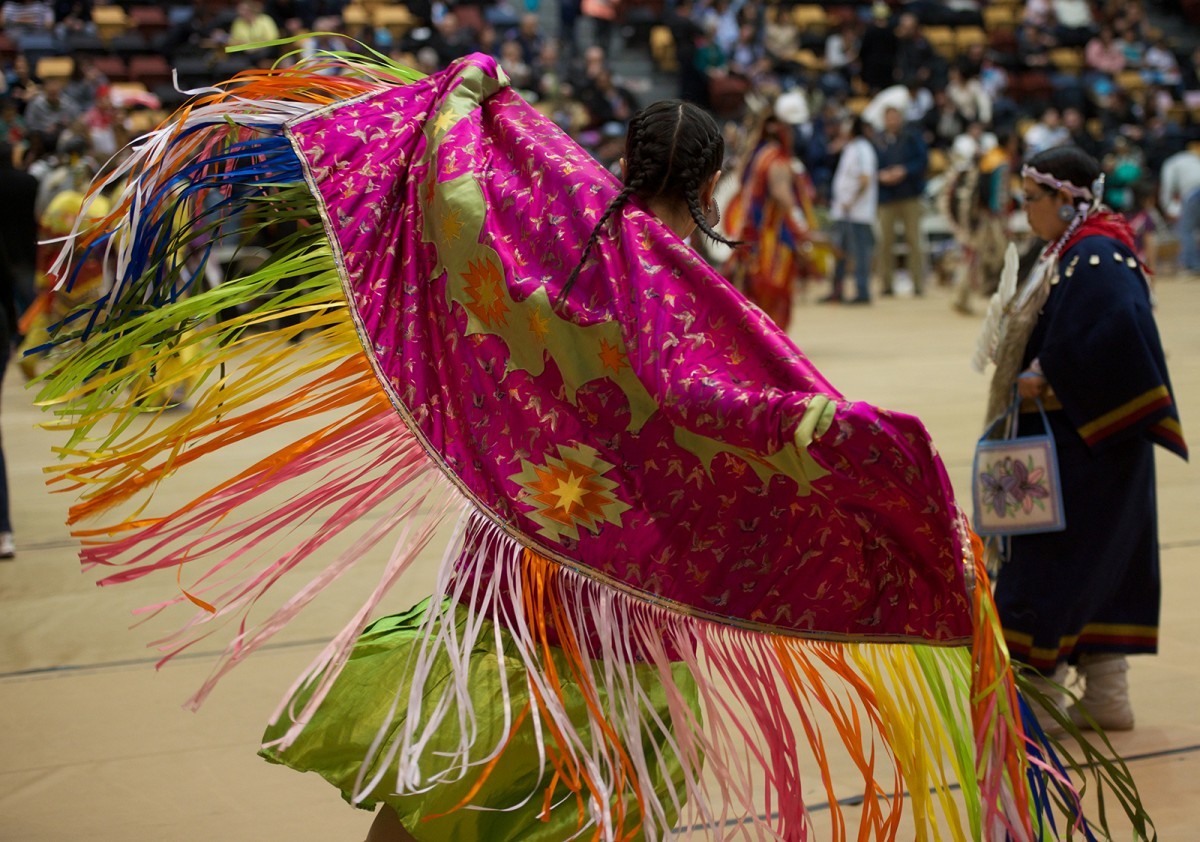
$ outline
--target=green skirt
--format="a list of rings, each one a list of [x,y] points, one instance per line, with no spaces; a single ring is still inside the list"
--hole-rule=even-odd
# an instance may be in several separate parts
[[[555,772],[548,762],[541,770],[532,716],[526,716],[502,751],[498,762],[470,801],[471,807],[454,810],[478,784],[484,766],[472,766],[464,777],[418,794],[392,795],[397,778],[395,762],[359,806],[371,810],[381,801],[396,810],[406,829],[421,841],[552,842],[576,836],[580,824],[579,800],[559,782],[551,798],[548,818],[542,816],[546,792]],[[421,627],[429,609],[428,599],[408,612],[376,620],[359,638],[345,668],[297,740],[287,750],[262,749],[261,756],[299,771],[315,771],[339,789],[349,802],[368,750],[389,715],[399,687],[402,696],[386,739],[371,760],[376,765],[387,756],[387,747],[403,727],[412,677],[411,656],[421,643]],[[488,621],[480,632],[469,664],[469,685],[477,722],[472,760],[482,759],[504,740],[505,726],[494,626]],[[678,760],[660,730],[643,728],[644,751],[651,768],[654,796],[666,809],[669,822],[677,819],[670,805],[684,800],[683,777]],[[420,767],[425,778],[447,769],[446,753],[459,749],[459,719],[452,712],[425,748]],[[509,632],[501,628],[513,723],[530,700],[525,670]],[[560,649],[552,652],[570,719],[579,730],[587,727],[587,707]],[[636,675],[662,722],[671,720],[657,669],[647,664],[636,668]],[[437,659],[425,683],[427,700],[453,678],[445,655]],[[695,683],[683,665],[672,665],[674,679],[698,718],[699,712]],[[626,801],[625,831],[634,831],[643,818],[631,786],[618,796]],[[265,731],[264,744],[281,737],[293,723],[285,717]],[[460,630],[466,625],[467,609],[455,606],[455,621]],[[305,689],[292,700],[297,711],[308,698]],[[363,780],[375,779],[380,765],[370,766]],[[666,773],[654,763],[661,749]],[[544,726],[542,739],[554,746],[553,738]]]

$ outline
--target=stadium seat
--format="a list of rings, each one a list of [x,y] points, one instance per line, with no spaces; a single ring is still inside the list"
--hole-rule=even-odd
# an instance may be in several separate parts
[[[128,64],[129,76],[130,80],[143,83],[148,89],[152,89],[159,85],[170,83],[172,78],[171,68],[165,58],[157,54],[138,54],[130,57]]]
[[[43,32],[18,34],[15,39],[17,50],[24,54],[32,66],[36,66],[37,61],[43,57],[68,55],[69,49],[65,42],[61,41],[52,34]]]
[[[1016,28],[1020,22],[1020,11],[1016,6],[1004,5],[986,5],[981,9],[985,28],[990,32],[1006,29],[1011,30]]]
[[[118,5],[106,5],[104,6],[95,6],[92,11],[92,19],[100,38],[106,42],[127,30],[128,20],[125,10]]]
[[[375,7],[372,13],[373,25],[377,28],[386,28],[395,40],[401,38],[418,22],[404,5],[380,5]]]
[[[107,53],[107,46],[99,37],[92,33],[79,31],[74,31],[66,33],[65,40],[68,49],[72,55],[98,55]]]
[[[952,59],[955,55],[957,50],[954,29],[944,26],[927,26],[922,28],[922,32],[936,53],[946,59]]]
[[[128,80],[128,70],[125,60],[119,56],[105,54],[94,56],[92,60],[94,67],[111,82],[123,82]]]
[[[955,43],[956,49],[960,52],[964,52],[974,45],[986,45],[988,41],[987,33],[982,29],[978,27],[960,27],[955,30]]]
[[[150,43],[140,32],[134,29],[130,29],[120,34],[114,35],[108,42],[110,51],[128,60],[130,56],[140,53],[145,53],[151,50]]]
[[[1084,69],[1084,57],[1081,50],[1073,48],[1057,48],[1049,51],[1049,59],[1056,69],[1062,72],[1073,73],[1078,73]]]
[[[75,62],[71,56],[45,56],[37,60],[35,71],[37,77],[44,80],[50,78],[69,79],[74,71]]]
[[[828,18],[825,8],[819,5],[798,5],[792,8],[792,16],[793,22],[802,34],[815,30],[820,33],[824,33],[828,27]]]
[[[652,59],[659,70],[666,72],[676,72],[679,68],[676,52],[676,47],[671,29],[664,25],[657,25],[650,30],[649,40]]]
[[[128,15],[130,26],[137,29],[143,36],[150,40],[166,32],[170,25],[168,19],[167,14],[163,7],[156,5],[137,6],[130,6]]]

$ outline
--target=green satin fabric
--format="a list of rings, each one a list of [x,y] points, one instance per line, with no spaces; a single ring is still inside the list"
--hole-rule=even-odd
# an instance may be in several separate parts
[[[454,809],[478,781],[480,768],[472,768],[463,780],[439,785],[421,795],[389,795],[396,782],[395,763],[362,806],[371,810],[381,801],[395,809],[407,829],[422,842],[555,842],[573,837],[580,827],[579,802],[560,782],[555,789],[548,821],[540,817],[553,768],[540,771],[532,718],[527,716],[471,804],[492,809]],[[420,643],[420,628],[430,605],[427,600],[404,614],[383,617],[362,633],[342,674],[297,741],[284,752],[264,748],[262,757],[300,771],[316,771],[339,789],[348,801],[361,765],[381,723],[388,719],[397,688],[407,688],[413,680],[408,658]],[[493,624],[486,622],[470,661],[469,683],[478,733],[472,759],[483,758],[487,750],[502,741],[505,728]],[[428,744],[421,761],[423,772],[441,771],[448,765],[443,755],[459,748],[460,725],[452,713]],[[529,700],[524,669],[508,630],[501,629],[513,721]],[[683,800],[682,773],[671,749],[663,748],[670,775],[654,772],[654,794],[673,823],[671,789]],[[571,721],[580,729],[586,724],[586,706],[561,651],[553,652]],[[655,667],[641,666],[636,669],[638,678],[662,721],[671,721]],[[695,683],[682,665],[673,666],[674,677],[698,717],[699,711]],[[427,681],[427,698],[452,678],[446,660],[440,657]],[[627,806],[626,831],[636,830],[642,819],[631,786],[622,794]],[[642,730],[646,756],[651,764],[656,756],[654,743],[664,744],[664,735],[652,726]],[[292,723],[285,718],[265,732],[264,743],[281,736]],[[403,725],[406,694],[388,735],[390,741]],[[467,619],[466,608],[456,606],[456,623],[461,630]],[[299,710],[307,694],[302,692],[293,700]],[[544,727],[545,740],[553,740]]]

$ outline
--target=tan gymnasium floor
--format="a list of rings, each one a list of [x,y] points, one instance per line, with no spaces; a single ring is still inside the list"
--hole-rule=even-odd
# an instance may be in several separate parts
[[[372,577],[364,570],[311,608],[273,646],[230,674],[198,714],[180,707],[205,676],[209,659],[187,656],[156,673],[143,630],[128,631],[128,610],[171,594],[172,580],[99,590],[78,570],[74,543],[63,526],[68,499],[47,493],[40,475],[56,437],[35,427],[39,417],[13,368],[3,390],[3,429],[19,555],[0,564],[0,841],[31,842],[86,839],[90,842],[304,840],[359,840],[371,818],[345,805],[324,781],[265,763],[254,755],[263,725],[286,686],[355,606]],[[867,308],[800,306],[792,334],[817,366],[849,397],[920,415],[942,453],[961,496],[965,492],[986,382],[968,368],[978,322],[951,312],[948,291],[935,288],[927,298],[886,300]],[[1131,672],[1138,728],[1114,737],[1114,744],[1129,759],[1161,838],[1170,842],[1200,838],[1200,515],[1200,472],[1160,449],[1158,458],[1164,595],[1161,655],[1137,659]],[[1195,448],[1200,440],[1200,280],[1161,279],[1158,314],[1186,430]],[[404,609],[428,589],[437,555],[431,551],[384,606],[389,611]],[[236,457],[212,456],[200,471],[213,480],[226,476]]]

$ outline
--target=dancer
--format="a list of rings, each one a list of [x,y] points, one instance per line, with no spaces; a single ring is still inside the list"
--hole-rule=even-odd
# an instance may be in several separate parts
[[[164,647],[173,652],[234,622],[236,635],[194,703],[384,537],[400,534],[375,591],[285,696],[262,748],[271,759],[320,771],[359,807],[387,803],[373,835],[397,838],[665,838],[679,825],[710,831],[736,819],[757,835],[792,840],[808,833],[805,769],[833,793],[829,752],[842,751],[862,773],[864,834],[894,837],[910,802],[915,836],[950,826],[966,837],[1032,839],[1051,831],[1054,799],[1077,813],[1078,797],[1034,758],[982,571],[941,461],[917,419],[844,399],[769,320],[728,286],[678,236],[703,223],[722,152],[710,120],[678,102],[648,108],[629,133],[623,187],[510,90],[492,59],[473,55],[428,78],[359,60],[247,74],[147,140],[127,164],[128,186],[102,226],[78,233],[57,274],[91,249],[113,247],[124,269],[110,293],[61,329],[65,350],[43,399],[70,414],[70,477],[88,490],[70,515],[74,522],[146,493],[215,448],[296,423],[296,440],[172,512],[138,511],[82,551],[86,562],[119,566],[108,582],[167,571],[181,592],[159,608],[198,612]],[[187,214],[209,190],[310,220],[257,272],[185,298],[177,285],[202,273],[166,259],[230,209]],[[191,345],[199,384],[186,417],[121,436],[137,406],[126,390],[160,351],[173,355]],[[385,616],[392,587],[451,512],[458,519],[430,598],[404,614]],[[353,539],[268,617],[249,616],[261,596],[342,534]],[[304,312],[300,343],[248,328]],[[119,432],[87,455],[88,431],[103,418]],[[212,325],[233,297],[258,309]],[[302,277],[294,287],[264,296],[276,278]],[[247,509],[268,494],[278,505]]]
[[[1160,585],[1153,447],[1157,444],[1186,459],[1187,451],[1150,302],[1149,287],[1128,224],[1101,204],[1104,184],[1099,164],[1077,147],[1057,147],[1033,156],[1022,170],[1026,210],[1033,233],[1049,242],[1025,284],[1014,296],[1003,290],[993,301],[976,365],[989,358],[996,363],[988,404],[988,422],[1004,414],[1015,389],[1022,399],[1017,434],[1033,435],[1044,429],[1034,398],[1041,402],[1055,440],[1066,523],[1065,531],[1011,537],[1011,548],[999,574],[995,595],[1006,640],[1014,657],[1045,675],[1042,688],[1061,708],[1068,665],[1074,665],[1085,681],[1083,698],[1070,712],[1077,724],[1125,731],[1135,724],[1126,681],[1127,655],[1157,651]],[[1003,308],[1011,313],[1003,322],[993,318]]]
[[[786,330],[790,321],[795,283],[810,275],[812,244],[815,220],[812,208],[813,189],[807,175],[792,151],[793,127],[773,112],[764,118],[753,152],[742,173],[742,187],[729,207],[727,227],[735,239],[747,244],[731,256],[726,268],[727,276],[738,279],[748,298],[764,310],[781,329]]]

